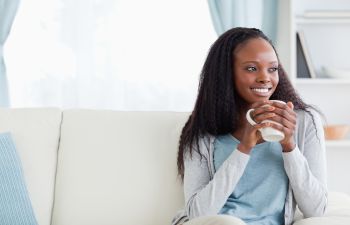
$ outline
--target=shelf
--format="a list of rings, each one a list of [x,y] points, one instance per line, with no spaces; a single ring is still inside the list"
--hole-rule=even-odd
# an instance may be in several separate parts
[[[350,19],[349,17],[339,18],[312,18],[298,17],[294,20],[296,20],[296,23],[301,25],[304,24],[323,24],[321,25],[330,24],[350,24]]]
[[[342,140],[334,141],[336,140],[332,141],[328,140],[327,142],[326,140],[326,147],[335,147],[340,148],[338,147],[345,148],[349,148],[350,151],[350,140]]]
[[[299,78],[295,79],[295,84],[325,84],[323,85],[335,84],[339,85],[340,84],[350,84],[350,79],[346,79],[330,78]]]

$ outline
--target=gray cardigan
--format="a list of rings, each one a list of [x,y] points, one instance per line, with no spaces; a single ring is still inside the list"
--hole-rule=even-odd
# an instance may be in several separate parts
[[[303,111],[297,111],[297,127],[294,137],[297,144],[295,149],[287,153],[283,153],[284,167],[289,180],[289,186],[285,204],[285,224],[288,225],[292,224],[297,204],[305,218],[324,215],[327,204],[326,164],[324,136],[322,122],[318,114],[313,111],[314,123],[310,114]],[[173,225],[181,224],[193,218],[211,215],[217,215],[236,186],[242,175],[249,160],[250,156],[241,152],[236,150],[229,156],[216,173],[214,171],[213,156],[215,136],[208,135],[200,139],[199,144],[199,150],[203,157],[194,151],[191,158],[189,154],[185,154],[184,161],[185,172],[184,179],[185,208],[177,213],[176,217],[172,220]]]

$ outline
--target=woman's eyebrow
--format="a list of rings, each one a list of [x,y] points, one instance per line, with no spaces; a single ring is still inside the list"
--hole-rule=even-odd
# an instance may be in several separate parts
[[[258,61],[246,61],[242,62],[242,64],[255,63],[261,63]],[[274,64],[279,62],[277,61],[273,61],[269,62],[269,64]]]

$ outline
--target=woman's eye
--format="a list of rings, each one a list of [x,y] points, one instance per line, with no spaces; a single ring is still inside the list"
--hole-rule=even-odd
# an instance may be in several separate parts
[[[250,72],[251,72],[258,70],[254,67],[247,67],[246,70]]]
[[[276,72],[278,69],[278,67],[272,67],[274,68],[270,68],[269,71],[270,72]]]

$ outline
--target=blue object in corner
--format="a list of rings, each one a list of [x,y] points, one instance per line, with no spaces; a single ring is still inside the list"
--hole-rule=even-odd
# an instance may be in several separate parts
[[[38,224],[35,217],[31,202],[29,197],[24,178],[22,168],[21,161],[17,153],[16,148],[14,142],[10,133],[0,133],[0,224],[13,225],[36,225]]]

